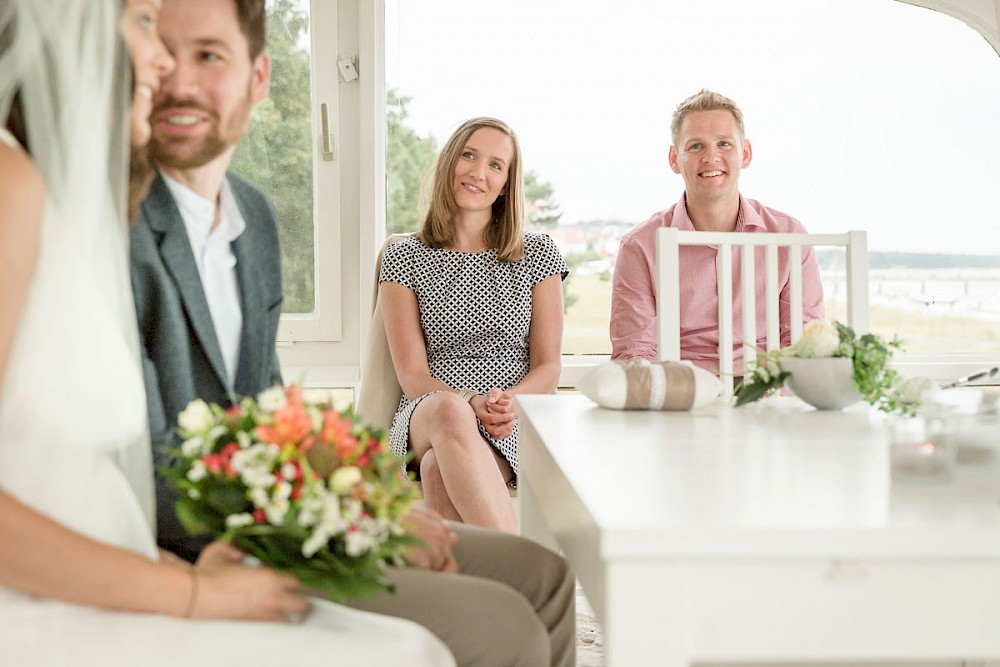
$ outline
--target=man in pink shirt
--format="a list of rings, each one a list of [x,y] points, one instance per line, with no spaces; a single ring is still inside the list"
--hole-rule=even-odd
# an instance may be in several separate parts
[[[750,142],[745,138],[742,113],[733,100],[704,89],[680,104],[673,115],[669,164],[674,172],[683,175],[686,191],[679,202],[667,210],[659,212],[623,236],[614,272],[610,330],[613,359],[656,358],[655,230],[662,226],[687,230],[755,233],[807,231],[796,219],[742,196],[738,188],[739,172],[750,165],[752,154]],[[682,358],[710,370],[718,370],[718,309],[716,273],[717,250],[710,246],[680,247],[680,338]],[[824,319],[823,293],[816,259],[812,247],[802,248],[803,320]],[[743,371],[741,290],[738,250],[733,254],[734,371],[738,374]],[[779,252],[780,307],[782,346],[790,343],[788,282],[789,278],[788,252]],[[756,289],[758,348],[766,345],[764,279],[759,272]],[[759,251],[757,264],[763,267],[763,253]]]

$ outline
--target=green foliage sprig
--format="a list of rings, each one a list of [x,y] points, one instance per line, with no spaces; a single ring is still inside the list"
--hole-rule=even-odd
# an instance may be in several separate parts
[[[831,357],[847,357],[852,359],[855,385],[864,400],[878,409],[887,413],[912,414],[915,409],[913,405],[903,402],[899,387],[901,379],[897,371],[890,367],[890,362],[895,351],[901,347],[901,340],[895,335],[889,341],[870,332],[859,336],[850,327],[839,322],[828,323],[815,320],[806,325],[802,338],[791,346],[770,352],[759,351],[757,360],[748,362],[747,371],[736,389],[736,406],[740,406],[757,400],[781,388],[790,374],[782,369],[779,360],[783,357],[818,358]]]

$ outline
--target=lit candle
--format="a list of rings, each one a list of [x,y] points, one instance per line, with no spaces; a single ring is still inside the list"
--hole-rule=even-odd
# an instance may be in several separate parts
[[[894,480],[911,481],[941,481],[950,479],[954,464],[954,449],[948,442],[937,422],[927,423],[924,419],[916,418],[904,420],[894,425],[890,447],[890,459],[891,475]]]

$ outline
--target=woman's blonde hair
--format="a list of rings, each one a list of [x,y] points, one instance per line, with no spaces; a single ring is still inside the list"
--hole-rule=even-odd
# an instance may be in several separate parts
[[[524,200],[520,149],[517,137],[511,128],[497,118],[477,117],[464,122],[450,137],[439,154],[433,172],[429,206],[424,222],[417,236],[424,245],[434,248],[444,248],[455,240],[455,225],[459,212],[453,189],[455,167],[471,136],[480,129],[491,128],[498,130],[510,137],[513,145],[513,153],[508,169],[507,183],[502,194],[498,196],[493,205],[491,224],[487,226],[484,240],[488,247],[496,248],[499,261],[506,262],[521,260],[524,255],[523,233],[524,221]]]

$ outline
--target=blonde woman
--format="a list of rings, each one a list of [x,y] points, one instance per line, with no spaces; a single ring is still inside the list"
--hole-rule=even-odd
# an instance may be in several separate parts
[[[559,377],[563,318],[561,281],[569,272],[559,251],[549,236],[525,231],[521,155],[516,135],[504,122],[490,118],[474,118],[462,124],[447,141],[436,162],[428,214],[417,236],[387,248],[379,278],[386,331],[395,370],[404,393],[390,431],[390,446],[399,456],[411,451],[423,485],[426,504],[446,518],[514,533],[516,522],[506,485],[516,483],[518,433],[512,398],[519,393],[548,393],[554,391]]]

